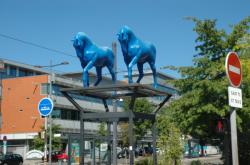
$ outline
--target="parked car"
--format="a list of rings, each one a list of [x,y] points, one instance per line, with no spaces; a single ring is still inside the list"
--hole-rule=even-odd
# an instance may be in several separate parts
[[[68,157],[65,151],[53,151],[51,154],[51,161],[54,162],[58,162],[60,160],[64,161],[65,163],[68,159]],[[49,154],[47,154],[47,161],[49,161]],[[44,157],[42,157],[42,160],[44,160]]]
[[[22,156],[18,154],[9,153],[4,155],[2,155],[4,154],[0,155],[0,165],[21,165],[23,164],[23,160]]]
[[[123,158],[127,158],[128,160],[129,156],[129,151],[127,147],[123,148],[120,152],[117,152],[117,158],[119,159]],[[137,150],[137,147],[134,151],[135,158],[136,157],[140,156],[139,155],[139,147]]]
[[[118,159],[125,158],[129,158],[129,152],[128,148],[124,147],[126,148],[124,148],[119,152],[117,153],[117,157]]]

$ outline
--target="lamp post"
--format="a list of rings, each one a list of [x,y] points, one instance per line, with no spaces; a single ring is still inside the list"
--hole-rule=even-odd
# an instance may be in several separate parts
[[[49,98],[52,99],[52,76],[53,78],[52,68],[56,66],[65,65],[69,64],[69,62],[65,61],[58,64],[52,64],[52,60],[50,60],[50,65],[46,66],[35,66],[39,68],[44,68],[49,67],[50,70],[49,75],[50,75],[49,78]],[[49,165],[51,165],[51,160],[52,144],[52,116],[52,112],[49,116],[49,121],[50,125],[49,130]],[[45,138],[44,153],[44,157],[46,163],[47,157],[47,135],[46,135],[48,123],[47,117],[45,117]]]

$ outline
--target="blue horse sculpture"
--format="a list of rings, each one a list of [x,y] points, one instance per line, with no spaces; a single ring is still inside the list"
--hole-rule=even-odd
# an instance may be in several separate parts
[[[81,65],[83,69],[83,86],[88,88],[89,84],[88,71],[94,66],[96,69],[97,78],[94,84],[94,87],[98,85],[102,79],[102,68],[106,66],[111,74],[113,83],[115,83],[116,79],[115,74],[113,69],[114,61],[114,55],[111,49],[110,49],[106,47],[99,47],[94,44],[88,37],[85,33],[81,32],[78,32],[76,36],[74,37],[73,41],[73,45],[76,51],[77,56],[79,59],[81,63]]]
[[[123,26],[125,27],[122,27],[117,35],[119,40],[124,58],[128,71],[128,82],[131,83],[133,82],[132,77],[132,67],[136,64],[137,64],[139,75],[137,82],[138,83],[140,82],[144,75],[143,70],[143,64],[147,62],[152,70],[154,82],[153,86],[156,88],[157,86],[157,77],[155,64],[156,56],[156,49],[154,45],[153,44],[144,42],[137,38],[130,28],[127,26]]]

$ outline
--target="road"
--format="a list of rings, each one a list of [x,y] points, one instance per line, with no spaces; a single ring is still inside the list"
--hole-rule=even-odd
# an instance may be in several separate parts
[[[221,156],[222,155],[208,155],[210,156],[195,158],[184,158],[182,161],[182,165],[190,165],[192,161],[196,161],[198,160],[206,165],[221,165],[224,163],[220,160]],[[44,163],[43,164],[41,160],[25,160],[24,163],[24,165],[43,165]],[[128,165],[129,163],[129,159],[119,159],[118,161],[119,165]],[[61,164],[57,162],[58,163],[52,163],[52,165],[67,165],[67,163],[61,163]]]

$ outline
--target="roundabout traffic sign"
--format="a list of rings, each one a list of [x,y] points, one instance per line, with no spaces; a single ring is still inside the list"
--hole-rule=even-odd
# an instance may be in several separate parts
[[[46,97],[46,98],[41,99],[38,105],[38,109],[41,116],[49,116],[53,109],[53,101],[49,98]]]
[[[229,52],[226,58],[225,66],[226,68],[226,72],[229,79],[230,83],[233,87],[239,87],[241,85],[242,75],[242,70],[240,61],[238,56],[237,53],[233,52]]]

